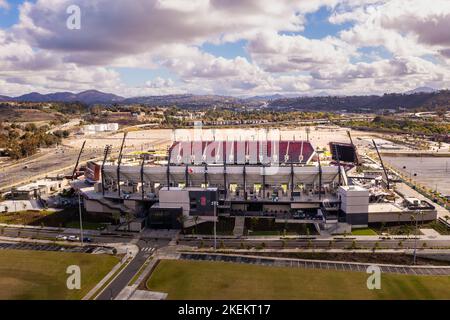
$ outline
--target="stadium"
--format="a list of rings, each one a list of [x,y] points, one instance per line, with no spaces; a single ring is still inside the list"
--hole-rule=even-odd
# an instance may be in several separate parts
[[[174,141],[165,154],[144,153],[137,155],[121,155],[116,159],[108,159],[108,149],[102,163],[90,162],[85,173],[85,184],[81,189],[86,210],[93,213],[120,215],[124,223],[133,221],[132,230],[140,230],[145,227],[154,228],[179,228],[203,222],[216,220],[218,216],[235,217],[255,217],[268,218],[291,223],[313,223],[318,231],[327,229],[338,234],[356,227],[364,227],[371,223],[398,221],[398,211],[409,212],[424,210],[426,220],[436,220],[436,210],[427,202],[404,199],[390,190],[382,176],[368,179],[354,173],[359,164],[359,158],[354,144],[330,143],[330,151],[316,149],[308,140],[249,140],[239,141],[211,140],[205,141],[195,140],[191,141]]]

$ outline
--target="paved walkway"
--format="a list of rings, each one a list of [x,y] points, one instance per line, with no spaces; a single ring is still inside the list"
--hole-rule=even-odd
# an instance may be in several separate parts
[[[440,235],[436,230],[432,229],[425,228],[423,229],[419,229],[421,233],[425,236],[429,238],[436,238],[440,237]]]
[[[235,219],[235,224],[233,232],[233,235],[237,237],[243,236],[244,234],[245,221],[245,217],[241,216],[236,216]]]
[[[432,202],[426,197],[421,194],[404,183],[396,183],[396,190],[402,194],[408,197],[411,197],[416,198],[420,200],[424,200],[432,204],[436,209],[438,218],[440,217],[444,218],[446,216],[450,214],[449,210],[448,210],[436,203]]]

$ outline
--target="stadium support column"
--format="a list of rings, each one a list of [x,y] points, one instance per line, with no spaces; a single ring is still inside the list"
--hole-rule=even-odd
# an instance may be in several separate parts
[[[291,170],[290,174],[291,178],[291,196],[290,198],[292,202],[294,199],[293,195],[294,191],[294,168],[292,158],[291,161]]]
[[[208,186],[208,169],[207,164],[205,161],[204,176],[204,180],[205,190]]]
[[[376,143],[373,139],[372,141],[375,148],[380,161],[380,163],[382,167],[386,178],[387,188],[389,191],[390,187],[390,183],[388,175],[388,173],[385,167],[380,153]]]
[[[111,150],[111,145],[107,145],[105,148],[104,152],[104,156],[101,168],[101,172],[102,186],[102,194],[104,197],[105,193],[105,184],[104,171],[104,167],[108,156]]]
[[[170,172],[171,156],[171,152],[169,149],[168,160],[166,173],[167,189],[168,190],[170,190]]]
[[[123,154],[123,150],[127,134],[127,132],[124,132],[124,136],[122,142],[118,158],[117,173],[117,182],[118,194],[119,198],[121,197],[121,193],[120,178],[120,170]]]
[[[263,199],[267,198],[266,197],[266,191],[265,187],[266,183],[265,170],[265,164],[263,164],[262,167],[262,179],[263,177],[262,185],[263,195]]]
[[[342,183],[341,178],[341,169],[339,153],[337,147],[337,145],[334,145],[334,148],[336,153],[336,157],[338,165],[338,183],[340,187]]]
[[[246,179],[246,161],[244,161],[243,172],[243,176],[244,192],[244,200],[247,200]]]
[[[187,189],[189,182],[189,169],[188,164],[186,164],[185,171],[185,185]]]
[[[87,141],[84,141],[81,148],[75,165],[71,178],[71,180],[74,180],[75,175],[78,168],[79,162],[85,146],[86,142]]]
[[[145,197],[144,180],[144,171],[145,157],[143,154],[142,159],[140,171],[141,185],[141,192],[142,200],[143,202]]]
[[[224,194],[226,200],[228,190],[227,181],[227,171],[226,160],[224,156],[224,166],[223,170],[224,186]]]
[[[320,155],[318,154],[319,176],[319,200],[323,199],[322,198],[322,169],[320,159]]]

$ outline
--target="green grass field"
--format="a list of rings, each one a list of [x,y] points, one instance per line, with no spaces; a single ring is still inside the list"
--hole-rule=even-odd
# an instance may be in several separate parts
[[[356,229],[352,230],[351,234],[354,235],[363,236],[365,235],[370,236],[375,235],[376,237],[377,233],[375,231],[369,228],[359,228],[361,229]]]
[[[168,299],[192,299],[196,300],[205,299],[217,299],[221,300],[234,299],[450,299],[450,277],[444,276],[417,276],[386,274],[382,274],[381,285],[381,290],[368,290],[366,282],[369,275],[364,273],[305,269],[272,267],[218,262],[162,260],[148,281],[147,288],[151,290],[168,293]]]
[[[75,253],[67,253],[36,251],[23,251],[5,250],[0,252],[0,300],[20,299],[55,300],[80,299],[86,295],[119,261],[117,257],[105,255],[98,255]],[[81,269],[81,290],[68,290],[66,286],[67,277],[66,270],[69,265],[78,265]]]

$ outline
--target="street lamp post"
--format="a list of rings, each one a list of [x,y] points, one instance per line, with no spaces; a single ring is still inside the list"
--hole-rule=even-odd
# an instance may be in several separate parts
[[[413,263],[415,266],[416,262],[416,258],[417,246],[417,242],[418,220],[417,215],[421,213],[419,210],[416,214],[416,216],[414,217],[416,224],[415,236],[414,243],[414,248]]]
[[[78,194],[79,210],[80,228],[80,237],[81,245],[83,246],[84,237],[83,234],[82,217],[81,200],[81,191],[79,191]]]
[[[212,203],[214,207],[214,251],[218,250],[217,249],[217,232],[216,228],[217,220],[216,222],[217,216],[217,206],[218,202],[217,201],[213,201]]]

